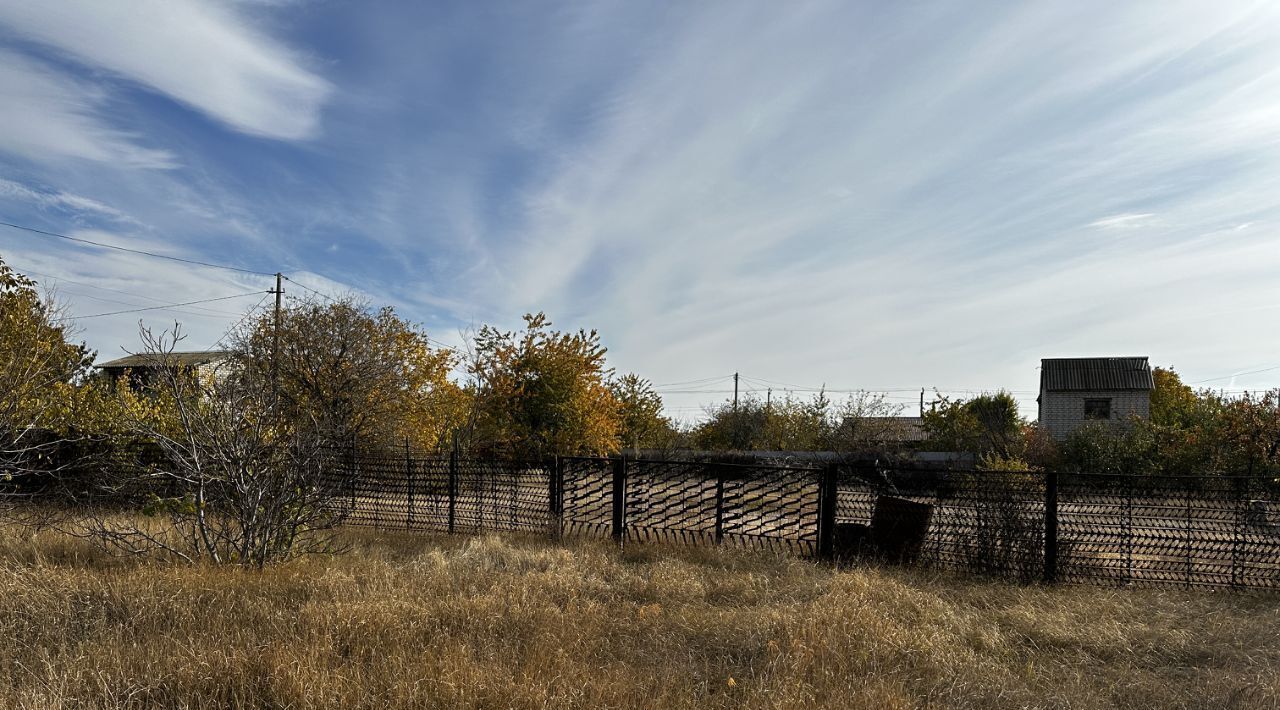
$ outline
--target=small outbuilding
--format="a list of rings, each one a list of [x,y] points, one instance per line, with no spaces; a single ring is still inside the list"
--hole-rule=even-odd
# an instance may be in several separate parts
[[[1042,360],[1038,401],[1039,422],[1053,438],[1063,439],[1083,423],[1091,421],[1111,422],[1122,425],[1133,417],[1147,418],[1150,414],[1150,397],[1154,382],[1148,357],[1049,358]]]
[[[141,353],[110,361],[97,366],[98,370],[114,385],[127,375],[129,388],[135,391],[144,391],[148,390],[164,368],[181,368],[200,376],[215,369],[229,357],[230,353],[226,351],[189,351],[163,354]]]

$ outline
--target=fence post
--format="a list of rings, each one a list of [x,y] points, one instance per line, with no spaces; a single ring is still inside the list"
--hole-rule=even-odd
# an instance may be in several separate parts
[[[350,448],[350,467],[348,472],[349,492],[352,516],[354,515],[357,507],[357,481],[359,474],[357,458],[357,442],[356,435],[353,433],[351,437]]]
[[[836,516],[838,489],[838,465],[833,463],[822,468],[819,489],[817,532],[818,539],[817,546],[818,558],[829,560],[834,558],[834,535]]]
[[[1125,585],[1132,584],[1133,580],[1133,554],[1134,546],[1133,523],[1133,503],[1134,485],[1131,477],[1125,476],[1126,493],[1125,539]]]
[[[1233,483],[1235,502],[1234,508],[1235,512],[1233,530],[1232,551],[1231,558],[1232,564],[1231,583],[1233,588],[1241,588],[1241,582],[1240,557],[1243,527],[1246,521],[1246,515],[1242,515],[1247,505],[1244,492],[1244,479],[1235,476]]]
[[[407,496],[406,527],[413,528],[414,508],[414,472],[410,446],[408,437],[406,436],[404,441],[406,472]]]
[[[553,540],[560,540],[562,535],[562,514],[563,510],[562,487],[562,465],[560,457],[556,455],[551,463],[549,474],[549,531]]]
[[[723,543],[724,509],[724,495],[725,481],[724,468],[716,465],[715,513],[714,530],[714,538],[717,545]]]
[[[455,532],[456,509],[457,495],[457,475],[458,453],[457,432],[455,431],[453,435],[453,441],[449,457],[448,480],[448,532],[451,534]]]
[[[1058,579],[1059,554],[1058,533],[1059,514],[1058,507],[1058,493],[1059,475],[1056,470],[1051,470],[1045,473],[1044,540],[1044,553],[1043,557],[1044,565],[1043,578],[1045,583],[1056,583]]]
[[[1191,480],[1184,479],[1183,492],[1185,503],[1185,543],[1184,547],[1185,557],[1185,588],[1191,588],[1193,573],[1193,528],[1191,486]]]
[[[622,544],[624,537],[625,515],[626,477],[626,455],[621,455],[612,461],[612,520],[611,529],[612,537],[617,543]]]

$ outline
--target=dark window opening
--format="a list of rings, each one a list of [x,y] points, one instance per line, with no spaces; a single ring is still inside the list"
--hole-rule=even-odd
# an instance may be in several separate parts
[[[1084,403],[1084,419],[1103,420],[1107,420],[1111,418],[1111,399],[1086,399]]]

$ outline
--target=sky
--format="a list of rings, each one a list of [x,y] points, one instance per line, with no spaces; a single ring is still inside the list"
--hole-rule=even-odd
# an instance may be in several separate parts
[[[728,397],[737,371],[743,393],[880,390],[914,414],[921,388],[954,396],[1005,388],[1032,417],[1042,357],[1146,355],[1200,386],[1240,391],[1280,385],[1280,3],[1067,0],[1030,3],[711,0],[699,3],[573,2],[422,2],[146,0],[0,0],[0,220],[82,239],[245,269],[233,271],[147,257],[0,226],[0,257],[58,292],[82,337],[106,360],[137,349],[139,321],[158,330],[182,321],[188,350],[213,346],[249,309],[269,303],[270,273],[286,273],[285,295],[351,294],[394,307],[440,342],[456,345],[480,323],[515,329],[526,312],[545,311],[558,328],[597,328],[617,370],[638,372],[660,386],[672,416],[694,421],[708,403]],[[101,314],[226,296],[225,300],[168,310]]]

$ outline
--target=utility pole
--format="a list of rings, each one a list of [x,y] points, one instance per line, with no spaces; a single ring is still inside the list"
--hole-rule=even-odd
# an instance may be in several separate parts
[[[771,408],[771,388],[767,388],[766,405],[766,412]]]
[[[283,291],[282,282],[283,278],[282,273],[278,272],[275,275],[275,289],[271,292],[275,295],[274,318],[274,325],[272,359],[272,372],[273,386],[278,377],[278,357],[280,338],[282,298]]]
[[[920,394],[920,402],[919,407],[920,415],[923,419],[924,413],[924,406],[925,388],[922,387]]]
[[[734,411],[736,412],[738,408],[738,400],[739,378],[739,373],[735,372],[733,377],[734,379],[734,398],[733,403]]]

